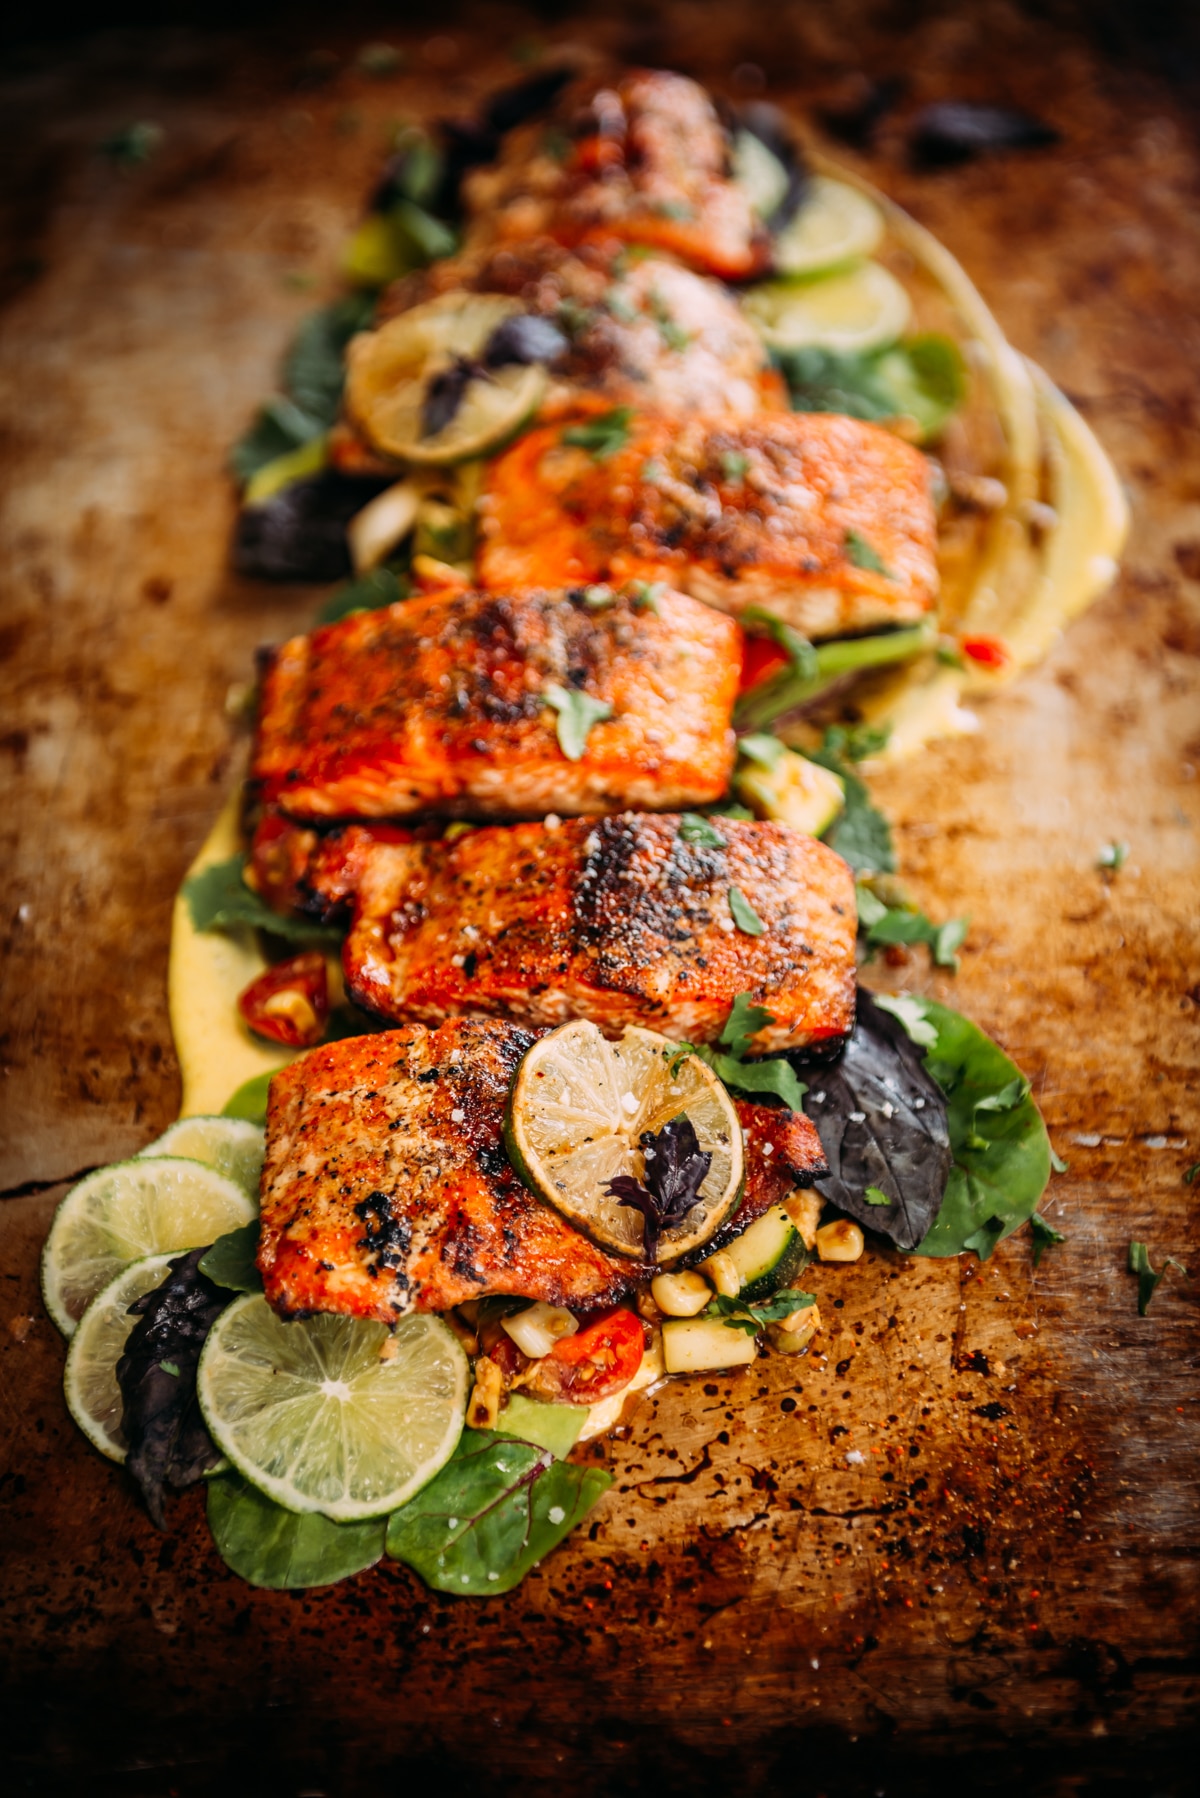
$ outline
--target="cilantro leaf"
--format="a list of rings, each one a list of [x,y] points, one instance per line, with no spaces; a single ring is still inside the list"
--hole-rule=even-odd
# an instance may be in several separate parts
[[[863,570],[878,573],[890,579],[895,577],[868,540],[855,530],[850,529],[845,532],[844,546],[847,559],[855,566]]]
[[[588,734],[594,725],[612,716],[612,705],[576,689],[566,689],[556,684],[550,684],[544,689],[543,698],[558,713],[556,737],[564,756],[574,762],[581,760],[585,753]]]
[[[947,967],[957,971],[958,963],[956,952],[967,935],[970,919],[964,916],[936,924],[917,908],[905,905],[890,907],[880,900],[866,881],[859,881],[856,887],[860,928],[864,930],[868,950],[893,944],[926,945],[936,966]]]
[[[1147,1245],[1143,1242],[1131,1239],[1128,1254],[1128,1271],[1138,1276],[1138,1313],[1145,1317],[1156,1288],[1171,1266],[1186,1276],[1189,1272],[1185,1265],[1173,1256],[1166,1256],[1161,1269],[1156,1272],[1151,1265]]]
[[[775,1022],[775,1017],[762,1007],[754,1003],[749,993],[743,992],[736,995],[729,1015],[718,1039],[721,1045],[728,1047],[732,1055],[739,1060],[743,1059],[749,1047],[752,1037],[765,1027]]]
[[[1035,1268],[1040,1265],[1040,1261],[1047,1248],[1067,1240],[1065,1234],[1059,1231],[1039,1212],[1035,1211],[1030,1218],[1032,1241],[1032,1257]]]
[[[770,1323],[781,1321],[799,1310],[808,1309],[816,1303],[815,1295],[790,1288],[778,1289],[769,1299],[752,1303],[733,1297],[717,1294],[706,1308],[705,1315],[719,1318],[728,1327],[755,1336]]]
[[[732,485],[741,484],[749,467],[749,459],[744,453],[737,451],[726,451],[721,454],[720,461],[723,478]]]
[[[738,887],[734,885],[728,889],[728,900],[732,917],[738,930],[752,937],[758,937],[765,933],[767,927],[754,910],[750,903]]]
[[[627,591],[635,610],[647,610],[656,616],[660,616],[660,599],[667,590],[667,584],[663,582],[648,583],[643,581],[634,581],[629,584]]]
[[[567,428],[562,435],[562,443],[586,449],[596,461],[607,460],[624,447],[629,438],[633,409],[628,406],[618,406],[584,423]]]
[[[695,1129],[686,1113],[669,1120],[659,1132],[643,1131],[640,1137],[644,1158],[644,1178],[641,1182],[628,1175],[619,1175],[608,1181],[604,1190],[622,1206],[639,1210],[644,1218],[643,1251],[651,1258],[663,1233],[682,1222],[696,1202],[702,1185],[712,1165],[712,1153],[701,1151]]]
[[[1097,860],[1097,866],[1102,870],[1115,873],[1122,868],[1130,853],[1130,846],[1127,842],[1111,841],[1102,847]]]
[[[714,848],[723,848],[727,846],[727,841],[712,825],[707,818],[695,813],[686,812],[681,815],[678,834],[683,841],[695,846]]]
[[[791,1110],[800,1111],[807,1087],[797,1076],[786,1058],[745,1061],[712,1049],[706,1045],[690,1045],[688,1051],[698,1055],[717,1075],[724,1085],[737,1092],[758,1094],[763,1093],[777,1097]]]
[[[1066,1173],[1069,1169],[1069,1163],[1063,1158],[1051,1147],[1050,1156],[1050,1163],[1054,1172],[1059,1174]]]
[[[243,873],[247,857],[239,853],[226,861],[215,864],[190,877],[182,888],[194,926],[200,932],[230,932],[248,928],[262,930],[289,941],[300,943],[332,943],[340,941],[343,933],[329,926],[292,914],[278,914],[244,882]]]

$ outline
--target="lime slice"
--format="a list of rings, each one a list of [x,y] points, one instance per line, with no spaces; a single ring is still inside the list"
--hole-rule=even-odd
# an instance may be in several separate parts
[[[608,1196],[605,1184],[620,1174],[642,1179],[646,1168],[639,1137],[685,1112],[712,1163],[695,1205],[684,1220],[661,1236],[656,1259],[670,1262],[706,1241],[729,1214],[739,1197],[743,1175],[743,1139],[737,1113],[725,1088],[705,1064],[652,1031],[630,1026],[617,1044],[607,1041],[593,1022],[575,1019],[543,1038],[525,1055],[513,1087],[506,1124],[506,1144],[513,1166],[527,1185],[603,1246],[628,1255],[642,1254],[644,1226],[641,1213]]]
[[[195,1160],[157,1156],[136,1159],[100,1169],[75,1186],[64,1198],[56,1213],[42,1256],[42,1291],[47,1310],[65,1336],[71,1336],[91,1299],[131,1262],[164,1251],[176,1252],[213,1242],[215,1238],[254,1219],[258,1209],[242,1187],[227,1176]]]
[[[846,354],[876,349],[895,342],[908,326],[912,304],[904,287],[881,264],[866,262],[851,270],[809,282],[771,282],[750,290],[745,299],[746,310],[770,348],[786,351],[811,347]]]
[[[265,1149],[264,1129],[244,1119],[219,1116],[195,1116],[179,1120],[139,1154],[139,1159],[154,1156],[183,1157],[203,1163],[232,1179],[252,1198],[257,1199]]]
[[[789,183],[788,172],[778,157],[754,133],[742,131],[735,137],[733,148],[733,177],[738,186],[744,190],[754,211],[760,218],[769,219],[782,203],[788,191]]]
[[[774,263],[779,275],[809,276],[870,255],[877,248],[886,230],[883,212],[869,197],[850,185],[822,176],[815,176],[810,182],[799,210],[774,240]]]
[[[418,306],[385,323],[379,330],[357,336],[348,347],[345,397],[348,414],[375,447],[388,456],[416,464],[447,464],[478,456],[510,436],[535,411],[545,391],[548,377],[541,364],[506,366],[467,381],[454,417],[436,434],[423,435],[422,411],[431,382],[461,359],[476,359],[500,323],[524,310],[517,301],[500,296],[455,292]]]
[[[139,1260],[124,1268],[89,1304],[72,1338],[65,1365],[64,1386],[67,1405],[75,1422],[98,1450],[114,1462],[124,1462],[128,1447],[121,1429],[123,1401],[116,1379],[116,1365],[138,1318],[129,1316],[129,1307],[144,1294],[163,1283],[172,1253],[162,1253]]]
[[[463,1428],[469,1378],[467,1356],[448,1327],[437,1317],[418,1313],[402,1318],[392,1333],[383,1323],[328,1314],[284,1323],[260,1295],[245,1295],[220,1314],[208,1336],[198,1368],[198,1396],[209,1432],[237,1470],[251,1483],[290,1511],[320,1512],[336,1521],[356,1521],[395,1510],[431,1479],[451,1456]]]

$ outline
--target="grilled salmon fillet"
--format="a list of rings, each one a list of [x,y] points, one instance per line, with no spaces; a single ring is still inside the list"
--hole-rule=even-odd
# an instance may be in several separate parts
[[[921,619],[933,606],[937,595],[936,529],[928,463],[919,451],[878,426],[836,415],[764,413],[755,418],[635,416],[619,449],[601,458],[572,438],[579,425],[542,426],[490,463],[481,511],[480,579],[487,587],[508,588],[548,581],[660,579],[734,615],[754,604],[811,637]]]
[[[573,253],[546,236],[441,261],[399,279],[382,297],[375,317],[380,324],[416,305],[452,291],[466,290],[518,298],[532,314],[550,319],[565,333],[569,348],[552,366],[552,386],[538,413],[545,420],[560,415],[584,398],[599,398],[607,404],[635,403],[665,412],[722,411],[749,414],[765,409],[786,410],[786,391],[778,372],[771,368],[759,334],[726,288],[658,255],[632,261],[611,246],[585,245]]]
[[[657,248],[698,270],[729,280],[743,280],[767,269],[770,257],[769,238],[744,191],[730,177],[731,140],[707,94],[695,82],[681,75],[662,71],[635,71],[615,85],[595,89],[581,106],[578,91],[569,98],[570,113],[563,118],[572,140],[565,158],[548,148],[546,132],[518,136],[501,164],[468,179],[464,189],[473,217],[467,244],[525,239],[545,231],[565,244],[611,240]]]
[[[571,819],[472,831],[451,842],[372,845],[361,854],[353,923],[342,954],[347,986],[356,1003],[386,1018],[437,1021],[450,1016],[503,1013],[539,1025],[585,1016],[616,1036],[627,1024],[643,1024],[677,1040],[710,1041],[718,1037],[738,993],[750,993],[775,1019],[752,1039],[755,1053],[843,1038],[853,1024],[855,994],[855,898],[852,872],[832,850],[780,823],[718,820],[720,847],[701,840],[687,818],[628,812],[594,820]]]
[[[265,667],[251,773],[261,797],[294,819],[391,818],[432,811],[454,816],[507,817],[547,812],[590,813],[632,805],[667,807],[714,802],[726,791],[735,751],[730,721],[742,663],[739,627],[682,594],[661,590],[652,597],[594,588],[585,591],[441,592],[347,618],[282,645]],[[585,700],[611,711],[591,724],[578,759],[568,759],[570,719]]]
[[[420,1025],[321,1046],[282,1070],[271,1083],[261,1201],[262,1228],[259,1263],[268,1300],[282,1313],[336,1312],[390,1321],[410,1310],[437,1311],[496,1292],[585,1309],[611,1303],[626,1293],[642,1271],[639,1263],[605,1253],[527,1191],[509,1167],[501,1137],[510,1081],[533,1036],[508,1022],[456,1019],[431,1032]]]

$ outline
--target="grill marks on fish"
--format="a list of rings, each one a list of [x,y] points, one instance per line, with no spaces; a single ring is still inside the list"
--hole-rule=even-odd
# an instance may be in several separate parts
[[[508,1164],[501,1137],[510,1081],[534,1036],[509,1022],[457,1019],[432,1032],[417,1024],[380,1036],[349,1039],[314,1050],[282,1071],[271,1084],[262,1190],[262,1235],[259,1262],[268,1299],[281,1313],[335,1312],[390,1321],[410,1310],[439,1311],[473,1298],[500,1293],[587,1309],[619,1300],[646,1271],[636,1261],[607,1255],[526,1190]]]
[[[754,1038],[752,1053],[841,1039],[853,1022],[855,909],[852,875],[833,851],[781,824],[720,820],[723,849],[691,844],[680,837],[678,817],[625,812],[600,819],[479,829],[452,842],[368,845],[363,850],[353,923],[343,952],[347,987],[358,1003],[386,1018],[436,1020],[455,1015],[505,1014],[540,1025],[586,1016],[614,1035],[627,1024],[643,1024],[677,1040],[712,1041],[720,1034],[736,994],[746,991],[776,1019]],[[758,938],[734,928],[728,890],[736,884],[766,927]]]
[[[742,640],[739,628],[692,599],[663,590],[654,610],[640,609],[626,593],[527,591],[434,593],[345,619],[282,645],[265,670],[252,767],[260,797],[297,821],[398,818],[420,812],[505,818],[541,812],[594,813],[629,804],[666,808],[713,802],[725,791],[735,752],[730,722],[741,666]],[[581,759],[571,763],[562,752],[545,690],[552,685],[587,694],[611,707],[612,717],[591,727]]]
[[[488,587],[517,586],[555,577],[585,581],[663,580],[733,614],[754,603],[814,637],[922,618],[934,605],[938,589],[936,528],[928,464],[919,451],[876,425],[826,414],[772,414],[674,419],[645,413],[637,415],[622,447],[602,461],[566,441],[561,426],[542,426],[490,463],[481,516],[480,579]],[[863,567],[865,543],[883,569]]]

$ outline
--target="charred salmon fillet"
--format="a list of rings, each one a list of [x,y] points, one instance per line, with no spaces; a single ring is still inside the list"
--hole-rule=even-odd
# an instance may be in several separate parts
[[[418,1025],[317,1048],[280,1072],[270,1087],[259,1262],[268,1299],[281,1313],[335,1312],[390,1321],[410,1310],[437,1311],[492,1294],[506,1294],[586,1310],[612,1303],[651,1272],[636,1261],[604,1252],[528,1192],[510,1169],[503,1146],[503,1119],[509,1086],[533,1035],[503,1021],[457,1019],[432,1032]],[[757,1106],[738,1106],[748,1133],[747,1192],[736,1222],[744,1226],[796,1184],[808,1184],[826,1170],[815,1131],[801,1115]]]
[[[514,241],[546,232],[565,244],[612,240],[659,249],[698,270],[729,280],[743,280],[765,270],[770,260],[769,238],[744,191],[730,178],[731,140],[710,99],[694,81],[675,73],[640,70],[583,98],[577,90],[567,99],[561,122],[571,140],[566,157],[554,154],[543,131],[517,139],[501,164],[468,179],[465,190],[473,218],[467,242]]]
[[[681,817],[626,812],[595,820],[571,819],[472,831],[451,842],[368,845],[360,852],[353,921],[342,955],[347,986],[355,1002],[387,1019],[437,1021],[455,1015],[505,1014],[538,1025],[584,1016],[615,1036],[628,1024],[644,1025],[677,1040],[712,1041],[721,1032],[737,994],[750,993],[774,1018],[752,1041],[755,1053],[840,1040],[854,1018],[856,909],[852,871],[831,849],[781,823],[718,820],[720,846]]]
[[[355,615],[288,642],[272,655],[264,675],[251,773],[260,796],[296,820],[400,818],[421,812],[505,818],[547,812],[594,813],[632,805],[668,808],[716,801],[726,789],[735,751],[730,721],[742,664],[739,627],[686,596],[660,589],[652,597],[594,588],[570,592],[436,593]]]
[[[721,411],[749,414],[764,409],[786,410],[786,394],[780,375],[771,368],[759,334],[724,286],[654,254],[632,262],[609,246],[583,246],[573,253],[546,236],[440,262],[401,278],[382,297],[375,317],[379,324],[441,294],[460,290],[500,294],[520,300],[531,314],[553,321],[564,335],[564,352],[551,365],[552,386],[538,413],[545,420],[559,415],[583,398],[645,406],[662,412]]]
[[[600,458],[589,450],[579,425],[542,426],[490,463],[481,510],[480,578],[487,587],[508,588],[543,582],[660,579],[734,615],[751,604],[812,637],[918,620],[933,608],[937,593],[936,529],[928,463],[919,451],[878,426],[830,414],[763,414],[753,419],[635,417],[616,451]]]

